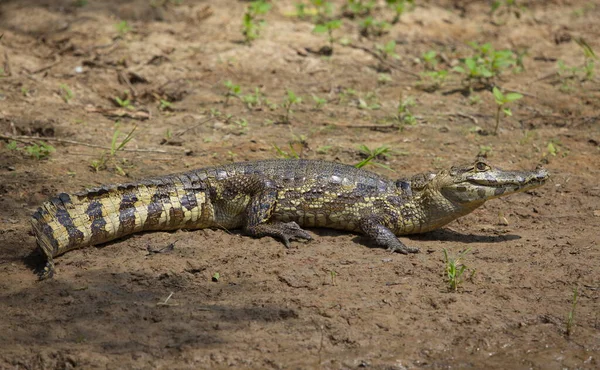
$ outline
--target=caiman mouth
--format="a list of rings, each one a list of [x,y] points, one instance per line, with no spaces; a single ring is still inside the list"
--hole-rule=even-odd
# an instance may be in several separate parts
[[[496,188],[512,187],[527,188],[527,189],[537,187],[543,185],[548,180],[550,175],[548,171],[544,169],[539,169],[534,172],[508,171],[501,171],[495,174],[492,172],[488,172],[483,174],[477,174],[467,177],[467,181],[473,184],[487,187]]]
[[[469,204],[476,205],[486,201],[510,194],[522,192],[534,189],[544,184],[550,176],[547,170],[541,168],[531,171],[506,171],[488,166],[485,162],[478,161],[474,166],[462,173],[462,178],[450,185],[443,186],[441,190],[443,195],[448,199],[464,205]],[[460,177],[460,173],[455,176]]]

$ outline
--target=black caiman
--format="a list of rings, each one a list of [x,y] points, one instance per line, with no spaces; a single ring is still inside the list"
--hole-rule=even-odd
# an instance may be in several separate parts
[[[422,173],[409,178],[391,180],[372,172],[339,163],[311,160],[269,160],[235,163],[143,180],[132,183],[104,186],[73,194],[62,193],[46,202],[33,214],[31,221],[38,245],[47,257],[47,263],[40,278],[52,277],[54,270],[54,257],[74,249],[104,243],[141,231],[216,228],[232,229],[241,228],[245,234],[256,237],[270,236],[279,239],[288,247],[293,239],[313,239],[302,227],[324,227],[362,233],[374,240],[377,245],[403,254],[416,253],[418,249],[405,246],[396,236],[431,231],[469,213],[491,199],[536,188],[549,178],[548,172],[541,168],[531,171],[505,171],[490,165],[481,157],[476,162],[436,172]]]

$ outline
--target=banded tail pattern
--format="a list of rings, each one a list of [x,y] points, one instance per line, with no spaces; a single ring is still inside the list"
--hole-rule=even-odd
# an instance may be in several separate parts
[[[75,194],[62,193],[46,202],[32,215],[31,222],[38,245],[47,257],[47,265],[39,277],[43,279],[51,277],[54,271],[54,257],[71,250],[87,246],[101,244],[136,232],[152,230],[172,230],[184,228],[199,228],[210,227],[214,218],[214,210],[208,197],[206,175],[199,177],[195,171],[187,173],[145,180],[140,182],[102,187]]]

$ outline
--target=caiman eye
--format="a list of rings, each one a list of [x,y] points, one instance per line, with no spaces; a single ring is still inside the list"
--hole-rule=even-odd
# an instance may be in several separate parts
[[[486,163],[482,162],[477,162],[475,165],[476,169],[479,171],[485,171],[489,169],[489,167]]]

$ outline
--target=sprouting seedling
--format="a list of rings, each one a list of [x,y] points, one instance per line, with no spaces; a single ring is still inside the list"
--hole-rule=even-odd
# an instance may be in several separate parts
[[[390,154],[391,150],[388,146],[384,145],[373,149],[368,148],[366,145],[362,144],[359,147],[360,153],[367,157],[353,166],[360,169],[361,168],[369,164],[372,164],[392,171],[391,168],[383,164],[374,161],[377,157],[387,158]]]
[[[376,48],[383,59],[387,59],[388,57],[396,59],[400,57],[396,54],[395,50],[396,46],[396,40],[392,40],[382,45],[380,44],[376,44]]]
[[[238,130],[235,132],[233,133],[237,135],[242,135],[246,134],[249,130],[248,126],[248,122],[246,119],[242,118],[238,119],[233,121],[233,122],[237,127]]]
[[[130,31],[131,31],[131,27],[129,26],[128,22],[123,20],[115,25],[115,27],[120,35],[124,35]]]
[[[387,5],[395,11],[395,15],[391,23],[395,24],[399,21],[401,16],[410,8],[414,7],[414,0],[386,0]]]
[[[296,151],[292,144],[293,143],[288,143],[290,151],[290,152],[285,151],[275,144],[273,144],[273,146],[278,156],[285,159],[296,159],[300,158],[300,154]]]
[[[292,90],[287,90],[287,95],[285,100],[282,105],[282,106],[285,110],[285,115],[283,118],[283,122],[288,123],[290,122],[290,117],[293,113],[292,109],[291,109],[294,104],[300,104],[303,100],[295,94]]]
[[[111,142],[110,150],[103,153],[99,158],[100,159],[95,159],[90,162],[90,165],[95,172],[98,172],[107,168],[107,163],[110,161],[115,161],[116,156],[118,152],[123,150],[128,143],[132,140],[134,132],[137,128],[137,125],[126,135],[124,139],[119,142],[120,131],[118,127],[119,122],[117,121],[115,130],[114,130]],[[116,163],[114,163],[114,168],[120,175],[125,176],[126,174],[124,170]]]
[[[228,90],[225,94],[226,101],[225,99],[224,105],[227,106],[229,101],[229,98],[233,96],[234,97],[239,97],[241,93],[241,89],[240,85],[236,84],[234,84],[231,80],[227,80],[224,82],[224,86],[228,88]]]
[[[264,99],[264,95],[261,91],[259,87],[256,87],[253,93],[248,94],[241,96],[242,101],[246,104],[249,109],[253,109],[261,105]]]
[[[495,50],[489,42],[481,45],[475,42],[468,43],[474,51],[474,54],[462,60],[463,65],[454,66],[453,70],[465,75],[464,79],[470,83],[474,80],[488,84],[491,79],[501,74],[505,71],[517,65],[517,55],[510,50]]]
[[[317,23],[320,23],[329,16],[333,13],[333,7],[332,3],[324,0],[310,0],[311,3],[314,7],[316,9],[317,15],[316,17]]]
[[[24,150],[31,156],[39,160],[49,157],[52,152],[55,152],[55,148],[49,144],[40,141],[39,144],[35,143],[24,147]]]
[[[573,287],[573,295],[571,309],[568,314],[566,322],[566,335],[568,336],[572,335],[575,316],[575,310],[577,305],[578,297],[578,290],[576,286],[574,289]]]
[[[134,108],[131,104],[131,102],[129,98],[122,99],[118,97],[115,97],[114,99],[115,101],[120,107],[128,109],[134,109]]]
[[[342,24],[342,20],[331,20],[326,22],[318,24],[314,27],[313,32],[316,33],[327,33],[328,37],[328,41],[330,45],[330,47],[333,51],[333,45],[335,40],[333,36],[333,31],[336,29],[340,28]]]
[[[455,258],[449,257],[448,252],[444,247],[443,251],[444,255],[445,269],[445,273],[447,277],[448,285],[451,290],[456,291],[458,290],[459,286],[463,281],[463,277],[464,272],[469,268],[461,262],[466,254],[470,251],[470,248],[462,252]],[[472,271],[471,278],[475,274],[475,270]]]
[[[321,98],[316,95],[314,95],[313,93],[312,98],[315,103],[315,109],[321,109],[327,102],[328,101],[324,98]]]
[[[427,70],[435,70],[436,67],[438,62],[437,59],[437,52],[433,50],[430,50],[422,54],[422,59],[424,63]]]
[[[519,5],[517,4],[517,0],[494,0],[491,5],[491,10],[490,14],[493,15],[497,12],[502,13],[509,15],[514,14],[515,18],[520,18],[522,9],[525,9],[525,6]]]
[[[60,84],[59,88],[60,90],[60,94],[64,101],[67,103],[74,97],[74,94],[70,88],[65,84]]]
[[[448,75],[448,70],[439,70],[437,71],[425,71],[420,73],[421,80],[418,84],[426,91],[434,91],[440,88],[445,82]]]
[[[172,110],[172,103],[167,100],[163,99],[160,99],[159,104],[159,110],[164,111]]]
[[[118,142],[118,138],[120,134],[120,132],[118,128],[114,131],[111,143],[111,148],[110,152],[111,156],[114,156],[117,152],[121,150],[130,142],[133,137],[133,134],[137,128],[137,126],[134,126],[133,128],[119,144]]]
[[[417,105],[412,97],[408,97],[404,99],[400,99],[398,105],[397,109],[397,113],[395,117],[400,123],[410,125],[417,125],[417,120],[410,110],[410,107]]]
[[[360,17],[365,16],[371,13],[376,4],[375,0],[362,1],[364,0],[347,0],[345,7],[345,13],[349,13],[353,17]]]
[[[359,23],[360,33],[363,37],[375,36],[381,36],[387,32],[390,27],[390,24],[384,21],[379,21],[375,20],[372,16],[368,16]]]
[[[493,87],[493,94],[497,105],[496,118],[496,122],[495,126],[494,135],[497,135],[498,130],[500,121],[500,115],[502,111],[505,116],[512,116],[512,112],[510,108],[504,106],[507,104],[520,99],[523,98],[523,95],[518,93],[511,93],[503,94],[497,87]]]
[[[591,47],[586,40],[581,37],[575,39],[576,43],[581,47],[585,57],[585,61],[583,67],[583,69],[585,74],[583,80],[589,80],[593,79],[595,72],[595,62],[598,58],[594,51]]]
[[[267,23],[262,19],[257,18],[261,15],[266,14],[270,10],[272,5],[268,3],[264,0],[258,0],[252,2],[249,4],[243,17],[243,27],[242,32],[245,38],[246,44],[251,44],[251,42],[259,37],[260,32],[261,28]]]

